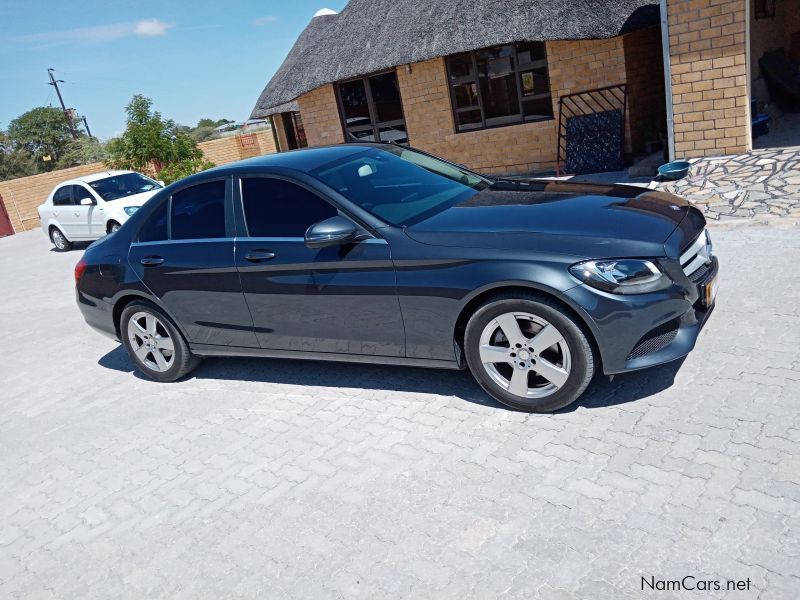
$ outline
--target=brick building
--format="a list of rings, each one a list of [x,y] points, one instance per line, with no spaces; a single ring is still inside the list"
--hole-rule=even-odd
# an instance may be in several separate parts
[[[660,143],[677,158],[740,153],[751,149],[751,96],[756,90],[763,105],[771,93],[781,93],[781,81],[763,81],[759,61],[767,53],[782,47],[789,58],[800,51],[800,0],[572,0],[567,3],[538,0],[501,0],[464,3],[451,0],[351,0],[340,14],[325,9],[315,15],[259,98],[252,117],[272,117],[280,150],[350,141],[390,141],[408,144],[488,173],[607,170],[657,149]]]

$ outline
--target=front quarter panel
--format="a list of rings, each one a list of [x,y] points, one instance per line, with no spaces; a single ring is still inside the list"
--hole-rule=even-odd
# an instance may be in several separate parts
[[[559,298],[562,292],[579,284],[568,273],[568,267],[579,258],[562,255],[523,253],[517,251],[443,247],[421,244],[410,239],[402,233],[387,235],[390,242],[397,275],[397,288],[406,331],[406,356],[412,358],[450,360],[456,359],[453,337],[459,315],[469,302],[483,293],[510,287],[524,287],[545,292]]]

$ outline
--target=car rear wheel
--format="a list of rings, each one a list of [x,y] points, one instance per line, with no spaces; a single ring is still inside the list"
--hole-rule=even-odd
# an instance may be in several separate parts
[[[591,381],[594,371],[594,358],[591,346],[580,326],[555,303],[543,298],[497,298],[481,306],[469,320],[465,335],[465,353],[470,370],[477,381],[489,394],[500,402],[515,409],[532,412],[550,412],[571,404],[578,399]]]
[[[53,244],[57,251],[62,252],[66,252],[71,250],[73,246],[72,242],[70,242],[58,228],[52,226],[50,233],[51,240]]]
[[[123,343],[129,355],[139,370],[148,377],[157,381],[168,382],[177,380],[189,373],[199,364],[199,359],[192,354],[183,336],[168,317],[152,303],[140,301],[134,301],[123,310],[120,322],[120,331]]]

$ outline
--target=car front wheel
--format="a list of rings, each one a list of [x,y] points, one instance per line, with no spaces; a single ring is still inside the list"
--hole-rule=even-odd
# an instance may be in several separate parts
[[[121,225],[121,224],[115,221],[110,221],[108,224],[107,229],[108,233],[113,233],[120,229]]]
[[[57,251],[62,252],[66,252],[71,250],[73,246],[72,244],[64,235],[58,228],[54,227],[51,230],[51,240]]]
[[[544,298],[531,297],[527,298],[497,298],[481,306],[469,320],[465,334],[465,353],[470,370],[477,381],[496,400],[515,409],[531,412],[550,412],[571,404],[578,399],[591,381],[594,371],[594,357],[590,343],[579,325],[561,309],[559,305]]]
[[[193,355],[181,333],[167,316],[152,303],[141,301],[134,301],[123,309],[120,322],[120,332],[123,344],[138,369],[146,376],[157,381],[168,382],[177,380],[189,373],[199,364],[199,359]]]

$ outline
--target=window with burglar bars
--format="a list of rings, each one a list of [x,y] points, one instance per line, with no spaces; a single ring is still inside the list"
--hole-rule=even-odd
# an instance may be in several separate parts
[[[549,119],[554,118],[545,46],[544,42],[523,42],[484,49],[450,56],[446,60],[456,130],[460,132]]]

